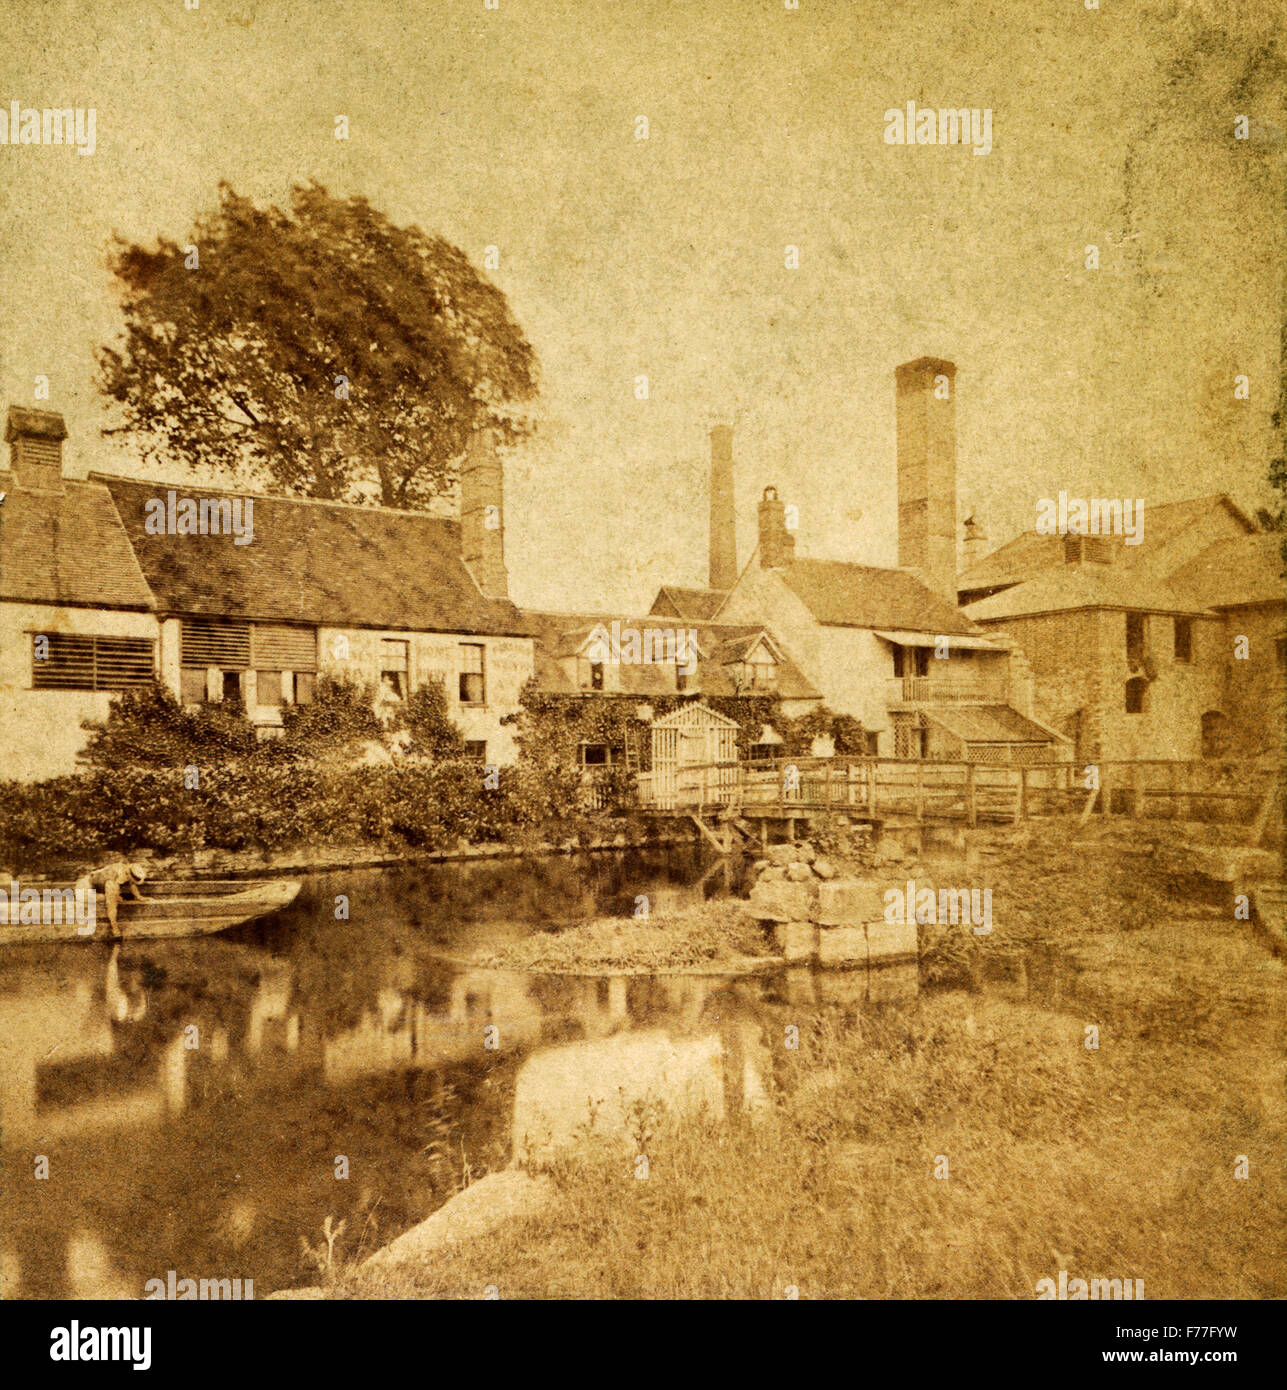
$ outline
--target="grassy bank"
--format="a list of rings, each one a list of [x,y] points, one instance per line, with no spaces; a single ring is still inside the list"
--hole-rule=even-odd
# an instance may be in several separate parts
[[[547,973],[654,973],[678,970],[732,970],[752,968],[770,957],[771,947],[765,932],[747,918],[736,900],[716,899],[680,911],[641,918],[602,918],[554,932],[538,932],[474,959],[473,965]]]
[[[1044,1276],[1140,1278],[1146,1298],[1279,1298],[1287,1295],[1286,1187],[1281,1166],[1287,1123],[1280,1073],[1283,968],[1242,924],[1211,910],[1195,917],[1193,886],[1168,879],[1143,858],[1091,853],[1040,829],[1031,841],[1006,845],[980,870],[997,884],[996,931],[977,947],[987,992],[923,990],[914,1003],[893,1009],[764,1004],[762,1020],[772,1056],[773,1104],[756,1124],[662,1120],[648,1142],[649,1176],[637,1179],[632,1153],[591,1146],[554,1165],[557,1199],[547,1211],[417,1266],[348,1277],[335,1292],[350,1297],[480,1296],[492,1284],[506,1297],[622,1298],[781,1297],[793,1286],[802,1298],[1030,1298]],[[789,1022],[801,1030],[797,1051],[782,1043]]]

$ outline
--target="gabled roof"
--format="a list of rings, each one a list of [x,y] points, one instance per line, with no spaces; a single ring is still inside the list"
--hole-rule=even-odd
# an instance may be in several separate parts
[[[963,610],[975,623],[1088,608],[1124,609],[1198,615],[1202,606],[1192,604],[1164,583],[1145,580],[1135,574],[1092,563],[1063,565],[970,604]]]
[[[150,535],[144,525],[148,501],[165,495],[175,485],[94,474],[90,478],[109,492],[160,610],[323,625],[486,635],[526,635],[518,609],[511,602],[485,598],[462,561],[459,522],[422,513],[279,497],[253,496],[253,542],[238,546],[230,536]],[[203,488],[174,488],[182,496],[247,496]]]
[[[1258,533],[1216,542],[1172,574],[1167,583],[1196,607],[1215,608],[1270,602],[1287,603],[1287,586],[1281,549],[1282,533]]]
[[[1112,546],[1112,564],[1129,567],[1171,541],[1185,529],[1216,508],[1224,508],[1245,533],[1256,531],[1255,523],[1226,495],[1217,494],[1142,508],[1144,544],[1125,546],[1123,537],[1107,536]],[[1043,570],[1063,563],[1063,535],[1027,531],[1001,546],[958,577],[957,591],[968,592],[1017,583]]]
[[[785,699],[821,699],[821,694],[785,654],[770,632],[763,625],[687,623],[697,631],[698,659],[696,685],[702,697],[738,695],[734,669],[757,640],[763,635],[778,659],[777,681],[772,692]],[[600,625],[610,630],[614,621],[640,629],[673,626],[663,617],[624,618],[619,614],[605,615],[524,611],[523,616],[536,639],[535,675],[538,688],[549,694],[574,694],[603,699],[603,692],[584,691],[565,670],[563,662],[579,651],[595,627]],[[619,667],[620,689],[607,696],[627,695],[641,698],[676,694],[672,671],[658,664],[624,663]]]
[[[650,611],[650,616],[671,616],[693,621],[704,621],[712,619],[728,594],[728,591],[720,590],[663,585],[659,589]]]
[[[7,493],[0,511],[0,599],[103,608],[146,610],[153,608],[153,597],[107,488],[94,482],[64,481],[62,492],[28,490],[18,484],[12,472],[0,471],[0,492]]]
[[[835,626],[905,630],[943,634],[968,634],[977,630],[950,600],[934,593],[910,571],[864,566],[843,561],[797,558],[777,572],[821,624]]]

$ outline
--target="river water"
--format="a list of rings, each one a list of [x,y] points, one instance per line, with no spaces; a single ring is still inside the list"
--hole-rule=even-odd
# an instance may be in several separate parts
[[[587,1119],[587,1078],[601,1099],[593,1124],[626,1123],[611,1107],[646,1075],[706,1102],[753,1102],[764,1089],[763,1041],[752,1019],[756,999],[844,998],[862,1007],[896,1006],[918,990],[916,965],[857,972],[784,971],[739,982],[716,976],[557,977],[463,968],[443,958],[596,916],[629,914],[639,893],[658,912],[738,889],[742,867],[685,848],[312,876],[290,910],[254,928],[196,941],[10,949],[0,960],[0,1288],[7,1298],[142,1297],[149,1279],[254,1279],[254,1295],[319,1280],[329,1218],[335,1260],[369,1252],[434,1211],[471,1177],[557,1143]]]

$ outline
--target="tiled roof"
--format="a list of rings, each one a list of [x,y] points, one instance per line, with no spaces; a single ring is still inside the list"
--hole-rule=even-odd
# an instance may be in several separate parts
[[[693,621],[705,621],[713,618],[729,591],[664,585],[659,590],[651,610],[651,616],[674,616]]]
[[[17,485],[13,473],[0,472],[0,491],[7,494],[0,508],[0,598],[49,604],[149,610],[153,605],[153,598],[108,490],[100,484],[66,481],[62,492],[31,491]]]
[[[1268,602],[1287,602],[1287,592],[1281,548],[1283,537],[1280,533],[1257,533],[1214,543],[1170,576],[1168,583],[1196,607],[1223,607]]]
[[[978,590],[1016,583],[1063,562],[1064,535],[1028,531],[1004,544],[959,576],[957,585],[959,592]],[[1182,531],[1217,507],[1224,507],[1245,531],[1254,531],[1254,525],[1242,510],[1225,495],[1218,494],[1142,508],[1144,545],[1127,546],[1121,536],[1106,537],[1112,548],[1112,564],[1129,567],[1170,541]]]
[[[1054,743],[1057,739],[1052,732],[1005,705],[972,706],[963,705],[946,709],[940,706],[925,711],[926,717],[944,727],[964,740],[971,742],[1031,742]]]
[[[1197,614],[1202,605],[1195,605],[1162,582],[1144,580],[1136,574],[1120,571],[1109,565],[1080,563],[1073,565],[1063,565],[970,604],[963,610],[974,622],[980,622],[1089,608],[1105,608]]]
[[[902,629],[940,634],[967,634],[977,630],[952,602],[932,591],[910,571],[864,566],[842,561],[797,558],[778,572],[820,623],[836,626]]]
[[[572,614],[528,611],[523,615],[536,637],[536,677],[538,688],[548,693],[601,695],[583,690],[564,671],[559,659],[574,655],[599,625],[610,630],[614,620],[639,630],[671,626],[664,617],[623,618],[619,615]],[[703,697],[736,695],[738,691],[726,663],[741,661],[754,639],[768,630],[761,625],[688,623],[696,629],[699,657],[695,686]],[[624,663],[620,667],[620,690],[609,693],[648,697],[676,694],[672,671],[656,664]],[[770,641],[779,655],[777,682],[772,692],[785,699],[819,699],[820,693],[785,655],[769,633]]]
[[[229,536],[151,535],[144,528],[146,502],[165,495],[173,485],[91,474],[109,490],[161,610],[343,626],[426,632],[458,632],[485,635],[526,634],[524,623],[512,602],[484,598],[462,561],[459,522],[422,513],[254,495],[252,543],[238,546]],[[180,496],[216,496],[210,488],[174,488]]]

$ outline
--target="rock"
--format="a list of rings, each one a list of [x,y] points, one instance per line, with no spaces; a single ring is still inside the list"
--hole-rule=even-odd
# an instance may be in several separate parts
[[[770,865],[760,875],[758,881],[766,881],[770,882],[781,881],[785,881],[787,876],[787,869],[783,867]]]
[[[775,947],[788,962],[811,961],[817,957],[819,928],[806,920],[775,923],[773,934]]]
[[[813,872],[807,863],[799,862],[794,862],[786,867],[786,876],[789,881],[798,883],[810,881],[813,877]]]
[[[797,858],[800,863],[812,864],[816,858],[816,852],[813,847],[809,842],[802,842],[797,845]]]
[[[362,1269],[385,1268],[407,1261],[421,1261],[437,1250],[477,1239],[510,1221],[535,1214],[550,1201],[554,1192],[553,1182],[547,1177],[534,1177],[519,1169],[506,1169],[486,1176],[460,1192],[435,1213],[365,1260]]]
[[[818,958],[820,965],[850,965],[865,966],[868,962],[869,954],[866,928],[861,925],[823,927],[819,929]]]
[[[769,859],[759,859],[754,862],[752,866],[752,872],[758,875],[762,873],[771,866]]]
[[[916,960],[918,951],[917,932],[915,923],[887,923],[883,921],[868,922],[866,929],[868,956],[871,963],[903,959]]]
[[[907,858],[907,853],[903,846],[894,838],[883,838],[876,850],[876,863],[899,863]]]
[[[796,846],[790,843],[770,846],[767,850],[767,858],[772,865],[784,867],[795,861],[796,851]]]
[[[823,926],[856,925],[884,919],[884,884],[874,879],[836,879],[817,883],[818,904],[814,919]]]
[[[759,920],[783,922],[808,921],[815,913],[816,891],[811,885],[771,880],[765,874],[752,889],[746,910],[749,915]]]
[[[814,873],[825,881],[836,878],[837,871],[829,860],[820,856],[813,861],[812,868]]]

